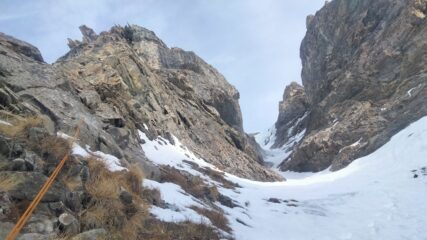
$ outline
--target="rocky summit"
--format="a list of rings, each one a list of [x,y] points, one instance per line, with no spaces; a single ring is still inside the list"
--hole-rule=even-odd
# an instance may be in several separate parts
[[[306,171],[320,171],[330,167],[332,171],[341,169],[356,159],[372,152],[384,144],[398,131],[427,114],[427,75],[426,68],[427,34],[426,19],[427,3],[423,0],[401,0],[397,1],[383,0],[372,1],[368,0],[353,1],[343,0],[335,0],[328,3],[313,16],[307,16],[307,33],[301,45],[300,54],[303,66],[302,73],[302,86],[293,83],[286,88],[283,101],[279,106],[279,117],[275,125],[277,132],[274,147],[281,147],[292,137],[304,130],[305,134],[281,165],[281,170]]]
[[[110,31],[97,34],[85,25],[80,27],[83,37],[82,41],[68,39],[70,51],[52,64],[45,64],[39,50],[29,44],[4,34],[0,35],[0,77],[2,105],[12,109],[20,108],[14,102],[21,100],[34,111],[47,117],[51,122],[53,130],[71,134],[71,130],[82,120],[83,123],[81,141],[93,149],[114,155],[126,163],[142,162],[144,166],[148,164],[139,146],[140,142],[137,130],[142,131],[152,138],[161,136],[172,141],[174,135],[194,152],[223,170],[247,178],[264,181],[277,180],[281,178],[262,166],[262,158],[252,137],[243,132],[242,119],[239,103],[239,92],[215,69],[192,52],[188,52],[178,48],[169,48],[151,31],[137,25],[130,25],[125,27],[115,26]],[[152,167],[146,166],[147,175],[155,173],[149,172]]]

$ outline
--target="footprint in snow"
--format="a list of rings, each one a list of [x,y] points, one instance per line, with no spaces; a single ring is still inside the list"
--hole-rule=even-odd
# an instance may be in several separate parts
[[[272,197],[268,199],[265,199],[267,202],[279,204],[282,203],[284,203],[289,206],[291,205],[293,206],[297,206],[298,201],[294,199],[289,199],[285,200],[277,198]]]
[[[326,216],[326,211],[323,207],[317,206],[319,205],[308,203],[310,202],[299,202],[298,200],[292,199],[288,199],[284,200],[277,198],[272,198],[274,197],[268,199],[264,199],[269,203],[280,204],[284,204],[287,210],[282,212],[284,213],[282,214],[289,214],[291,213],[296,214],[303,213],[312,215],[325,217]],[[348,193],[346,194],[341,194],[345,196],[351,196],[355,194],[353,193]],[[278,212],[278,210],[274,209],[273,212]]]
[[[418,169],[415,169],[411,170],[412,175],[413,173],[413,178],[417,178],[423,176],[423,177],[427,176],[427,167],[422,167]]]
[[[313,215],[325,217],[327,216],[324,212],[316,210],[310,209],[303,209],[303,212],[310,215]]]

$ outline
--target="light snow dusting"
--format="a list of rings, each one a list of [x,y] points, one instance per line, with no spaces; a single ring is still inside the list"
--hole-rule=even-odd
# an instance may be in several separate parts
[[[276,128],[274,124],[271,128],[270,128],[265,132],[256,134],[255,137],[256,141],[265,149],[270,149],[276,140]]]
[[[1,120],[0,119],[0,124],[7,125],[7,126],[11,126],[13,125],[8,122]]]
[[[293,130],[303,119],[307,117],[308,113],[306,113],[301,117],[300,117],[292,127],[288,129],[288,133],[289,139],[284,145],[279,148],[272,148],[276,140],[276,129],[275,124],[264,133],[260,133],[254,136],[257,141],[263,150],[264,159],[265,163],[271,167],[276,170],[283,161],[285,159],[291,154],[294,146],[301,141],[305,134],[306,129],[304,129],[293,136],[291,136]]]
[[[153,189],[157,189],[161,192],[162,196],[162,200],[164,200],[168,208],[164,209],[156,206],[152,206],[150,210],[152,214],[153,214],[163,221],[174,222],[179,222],[183,221],[190,220],[194,222],[206,223],[210,223],[210,220],[205,217],[200,215],[188,207],[194,206],[203,207],[200,201],[188,194],[179,186],[173,183],[165,182],[167,183],[159,183],[153,180],[145,179],[144,182],[144,187]]]
[[[98,160],[104,162],[108,170],[112,172],[118,171],[127,170],[127,168],[121,166],[120,160],[116,157],[112,155],[104,153],[100,151],[92,152],[87,145],[86,149],[85,149],[76,143],[73,143],[72,150],[72,155],[76,155],[87,158],[89,157],[93,157],[93,158]]]
[[[73,155],[80,156],[86,158],[88,158],[92,157],[97,160],[104,162],[105,165],[109,171],[113,172],[117,171],[128,170],[127,168],[121,166],[120,160],[116,157],[112,155],[104,153],[100,151],[94,151],[96,152],[91,151],[89,146],[86,146],[86,148],[81,147],[80,145],[75,142],[72,143],[71,154]],[[59,131],[56,134],[58,137],[69,140],[77,140],[75,138],[64,133]]]
[[[427,197],[427,117],[424,117],[397,134],[386,144],[372,154],[354,161],[347,168],[334,172],[327,170],[317,173],[300,173],[286,172],[282,174],[288,179],[283,182],[259,182],[240,178],[230,174],[225,174],[227,179],[242,186],[236,189],[226,189],[217,185],[219,191],[233,200],[239,207],[229,208],[216,203],[225,212],[236,239],[251,240],[267,239],[276,240],[282,239],[299,240],[312,239],[329,240],[333,239],[352,240],[363,240],[380,239],[395,240],[406,239],[415,240],[427,238],[427,205],[425,201]],[[141,145],[148,158],[157,165],[171,165],[194,174],[201,174],[182,161],[191,161],[202,166],[213,167],[202,159],[197,157],[174,138],[175,145],[164,139],[158,138],[151,141],[141,131],[140,135],[147,142]],[[186,195],[180,187],[171,183],[159,183],[146,179],[145,186],[160,189],[163,198],[172,207],[165,209],[154,207],[150,211],[159,218],[168,221],[182,221],[188,219],[198,221],[203,218],[186,206],[201,204],[190,195]],[[265,161],[276,162],[271,155]],[[271,139],[273,130],[267,136]],[[263,142],[264,147],[271,144]],[[217,184],[212,180],[210,184]]]
[[[419,86],[411,88],[411,89],[407,91],[408,96],[411,97],[412,97],[412,92],[416,89],[420,87],[422,85],[419,85]]]

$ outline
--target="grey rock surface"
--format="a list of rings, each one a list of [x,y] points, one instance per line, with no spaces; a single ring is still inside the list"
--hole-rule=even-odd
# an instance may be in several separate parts
[[[310,112],[307,118],[307,132],[304,138],[294,150],[292,155],[282,163],[282,169],[298,171],[319,171],[329,167],[333,170],[341,169],[357,158],[369,154],[388,141],[392,135],[423,116],[427,115],[427,74],[426,70],[427,60],[426,56],[427,48],[427,2],[423,0],[379,0],[375,1],[365,0],[356,1],[348,0],[334,0],[326,5],[307,21],[307,33],[301,45],[301,57],[303,65],[302,80],[308,101]]]
[[[129,25],[125,27],[115,26],[109,31],[98,34],[86,26],[80,27],[83,37],[82,41],[69,40],[70,51],[51,65],[40,61],[35,47],[3,34],[0,37],[0,87],[3,91],[2,103],[10,108],[18,108],[44,115],[52,122],[54,132],[60,131],[72,135],[77,124],[82,120],[80,144],[89,146],[93,150],[99,150],[120,158],[123,164],[138,163],[144,167],[147,176],[156,175],[156,169],[145,157],[140,146],[138,130],[145,132],[150,138],[161,136],[170,139],[173,134],[194,153],[222,169],[240,176],[263,181],[269,181],[281,179],[278,175],[262,166],[262,158],[255,143],[243,132],[241,111],[238,103],[239,93],[219,72],[192,52],[188,52],[178,48],[169,48],[151,31],[135,25]],[[29,54],[22,48],[31,49]]]
[[[38,172],[22,172],[4,171],[0,171],[0,179],[12,179],[15,185],[13,189],[9,193],[10,197],[14,199],[30,201],[35,197],[47,179],[46,176]],[[59,185],[56,181],[49,190],[41,200],[43,202],[52,202],[59,201],[64,193],[64,187]]]
[[[71,240],[94,240],[106,238],[108,236],[107,232],[103,229],[94,229],[84,232],[81,233],[71,238]]]
[[[12,229],[14,225],[14,224],[10,222],[0,222],[0,238],[2,239],[6,239],[7,236]]]
[[[292,137],[300,133],[306,129],[307,121],[307,116],[309,113],[309,104],[303,87],[296,82],[292,82],[291,84],[286,87],[283,96],[283,100],[279,104],[279,113],[278,118],[275,124],[276,130],[276,136],[274,144],[272,146],[273,148],[277,148],[281,147],[286,144],[290,141]]]

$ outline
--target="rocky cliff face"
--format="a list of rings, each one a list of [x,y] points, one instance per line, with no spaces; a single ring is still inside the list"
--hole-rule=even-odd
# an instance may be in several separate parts
[[[401,0],[397,1],[385,0],[335,0],[328,3],[315,15],[307,17],[307,33],[301,45],[301,57],[303,65],[302,78],[304,89],[296,88],[294,84],[287,88],[301,93],[305,91],[308,107],[295,97],[286,97],[276,127],[278,131],[276,146],[281,145],[293,120],[302,115],[305,111],[309,112],[304,124],[306,129],[305,137],[294,149],[293,154],[282,163],[282,170],[307,171],[319,171],[331,167],[332,171],[347,166],[352,160],[370,153],[389,140],[392,135],[412,122],[427,114],[427,17],[427,0]]]
[[[0,68],[1,104],[11,110],[21,111],[17,102],[23,102],[33,112],[44,115],[51,121],[52,132],[62,131],[69,134],[81,119],[83,122],[81,144],[90,146],[94,150],[100,150],[120,158],[124,164],[138,162],[143,164],[147,175],[156,174],[156,169],[147,162],[139,145],[138,130],[145,132],[151,139],[159,135],[172,141],[174,135],[195,153],[224,170],[248,178],[260,180],[272,180],[280,178],[261,165],[262,159],[252,139],[243,132],[240,108],[238,103],[239,93],[220,73],[193,53],[176,48],[168,48],[153,32],[141,27],[133,25],[124,27],[117,26],[98,35],[91,29],[85,26],[80,27],[83,37],[83,41],[69,40],[70,52],[51,65],[44,63],[41,54],[35,47],[6,35],[0,35]]]
[[[277,120],[275,124],[276,132],[275,141],[272,147],[277,148],[285,145],[292,141],[294,136],[301,134],[305,131],[307,122],[307,116],[309,112],[309,106],[306,94],[304,88],[296,82],[292,82],[291,84],[286,87],[283,96],[283,100],[279,104],[279,115]]]

